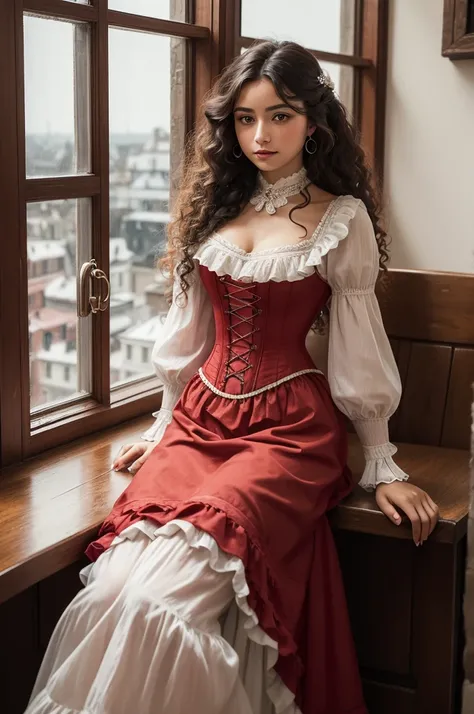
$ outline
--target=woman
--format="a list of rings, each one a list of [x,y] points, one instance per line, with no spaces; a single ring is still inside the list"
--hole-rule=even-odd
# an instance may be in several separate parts
[[[174,275],[173,301],[166,323],[166,335],[154,349],[155,368],[164,385],[163,406],[141,443],[125,446],[112,466],[136,473],[87,551],[94,563],[81,573],[85,586],[64,613],[52,637],[28,710],[29,714],[130,714],[185,714],[366,714],[334,546],[326,515],[354,486],[347,465],[345,415],[354,422],[367,461],[360,485],[376,489],[377,504],[396,526],[401,522],[400,509],[412,520],[415,544],[423,543],[437,522],[437,507],[425,492],[404,482],[407,477],[392,460],[396,448],[389,443],[387,423],[400,398],[400,381],[374,294],[374,285],[387,257],[385,234],[379,225],[376,202],[362,151],[331,84],[312,55],[296,43],[267,41],[251,47],[222,73],[205,105],[205,126],[198,134],[169,233],[169,251],[165,262]],[[310,359],[304,339],[331,296],[328,380]]]

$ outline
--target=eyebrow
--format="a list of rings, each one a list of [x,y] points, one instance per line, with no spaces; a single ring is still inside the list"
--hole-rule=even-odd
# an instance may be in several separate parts
[[[264,110],[267,112],[283,108],[290,109],[291,111],[291,107],[287,104],[283,103],[279,104],[268,107]],[[237,107],[232,111],[236,112],[239,111],[243,111],[249,113],[255,113],[253,109],[245,107]]]

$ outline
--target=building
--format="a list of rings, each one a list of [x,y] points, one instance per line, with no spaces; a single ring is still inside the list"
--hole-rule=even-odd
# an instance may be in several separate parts
[[[163,334],[166,317],[166,313],[162,313],[151,318],[139,325],[133,327],[123,333],[120,338],[121,346],[121,350],[120,361],[115,365],[120,373],[120,382],[153,374],[152,353],[153,347],[155,343]]]

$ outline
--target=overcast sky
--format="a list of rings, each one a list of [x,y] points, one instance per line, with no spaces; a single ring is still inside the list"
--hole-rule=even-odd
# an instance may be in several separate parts
[[[169,38],[111,29],[109,42],[110,70],[110,129],[112,133],[148,133],[155,125],[169,130],[170,121],[169,110],[170,83]],[[27,133],[74,133],[73,54],[73,27],[68,23],[33,17],[25,17],[25,89]],[[278,3],[273,0],[242,0],[242,35],[295,40],[307,46],[329,51],[339,51],[339,18],[341,2],[353,2],[354,0],[297,0]],[[127,11],[133,7],[134,12],[169,19],[169,0],[109,0],[109,8]],[[332,77],[337,82],[337,67],[326,65]]]

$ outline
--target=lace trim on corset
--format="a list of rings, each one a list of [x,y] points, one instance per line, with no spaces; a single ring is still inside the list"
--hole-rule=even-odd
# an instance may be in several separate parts
[[[245,258],[250,260],[258,256],[272,256],[276,254],[298,252],[303,252],[309,247],[313,245],[320,234],[324,229],[329,218],[335,210],[340,200],[340,197],[331,201],[322,218],[310,237],[300,240],[295,243],[274,246],[270,248],[259,249],[248,252],[223,236],[219,232],[215,232],[211,237]]]
[[[207,379],[202,370],[202,368],[199,368],[198,372],[201,379],[206,386],[217,395],[232,400],[240,400],[253,397],[278,386],[299,376],[311,373],[319,374],[323,375],[324,374],[321,370],[314,368],[304,369],[286,376],[272,383],[253,391],[247,393],[237,394],[238,395],[224,392],[220,390]]]
[[[330,205],[325,215],[311,237],[297,243],[248,252],[237,246],[217,233],[213,234],[198,247],[193,257],[200,264],[220,276],[230,276],[233,280],[248,283],[264,283],[271,280],[276,282],[301,280],[314,273],[328,252],[336,248],[340,242],[346,238],[349,233],[349,226],[359,207],[365,207],[361,200],[349,195],[336,198]]]

